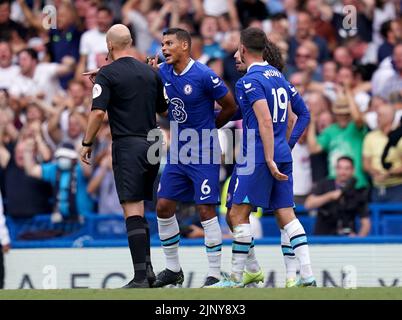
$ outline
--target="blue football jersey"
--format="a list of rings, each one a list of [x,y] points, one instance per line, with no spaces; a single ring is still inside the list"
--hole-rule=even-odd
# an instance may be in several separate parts
[[[200,156],[203,149],[207,149],[212,150],[214,144],[213,139],[209,139],[208,142],[201,145],[203,129],[215,129],[215,120],[214,107],[215,101],[221,99],[228,93],[228,89],[222,80],[208,67],[192,59],[183,72],[179,75],[175,72],[172,65],[162,63],[158,69],[164,85],[165,97],[168,101],[168,112],[170,121],[177,123],[179,136],[184,129],[192,129],[196,130],[200,138],[199,144]],[[182,141],[178,140],[178,150],[180,151],[181,147],[191,141],[190,136]],[[177,137],[172,137],[172,139],[177,139]],[[171,147],[170,153],[173,152]]]
[[[247,73],[236,82],[236,98],[243,116],[243,155],[247,157],[247,143],[251,144],[247,139],[247,129],[255,129],[255,145],[251,146],[255,152],[255,163],[265,163],[265,158],[262,140],[259,131],[257,119],[253,109],[254,102],[263,99],[267,100],[268,106],[272,117],[274,136],[274,162],[292,162],[291,150],[286,137],[288,118],[288,103],[297,93],[294,88],[277,69],[266,63],[256,63],[250,66]]]

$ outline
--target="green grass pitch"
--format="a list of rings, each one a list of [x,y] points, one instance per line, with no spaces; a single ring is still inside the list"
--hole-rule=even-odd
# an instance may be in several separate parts
[[[127,289],[75,289],[53,290],[0,290],[0,300],[10,299],[19,300],[25,299],[56,300],[134,300],[273,300],[278,299],[282,300],[323,299],[327,300],[342,299],[371,299],[375,300],[384,299],[395,299],[402,300],[402,287],[395,287],[393,288],[361,288],[353,289],[331,288],[296,288],[292,289],[272,288],[254,288],[232,289]]]

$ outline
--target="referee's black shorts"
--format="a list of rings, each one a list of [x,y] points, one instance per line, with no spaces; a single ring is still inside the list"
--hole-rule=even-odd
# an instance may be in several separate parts
[[[147,158],[147,153],[149,148],[153,143],[143,137],[131,136],[126,136],[113,139],[112,150],[113,168],[117,192],[119,197],[120,203],[127,202],[132,202],[144,200],[153,200],[154,183],[159,169],[159,164],[150,164]]]

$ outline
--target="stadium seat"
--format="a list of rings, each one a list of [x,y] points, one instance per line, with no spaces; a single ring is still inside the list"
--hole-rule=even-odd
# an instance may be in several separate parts
[[[280,236],[280,232],[277,226],[275,218],[270,216],[271,217],[264,217],[260,218],[261,223],[263,231],[263,236],[266,237],[278,237]]]
[[[95,239],[127,239],[125,220],[123,216],[114,214],[102,215],[94,214],[86,218],[86,222],[89,235]],[[150,228],[150,232],[151,236],[158,233],[156,213],[148,212],[144,215],[147,219]]]
[[[384,216],[383,214],[381,221],[383,233],[383,235],[387,236],[391,236],[402,235],[402,214],[395,215],[393,214],[385,214]]]
[[[261,222],[263,230],[263,233],[264,237],[278,237],[280,236],[280,232],[277,225],[276,220],[273,216],[271,217],[263,217],[261,218]],[[303,216],[298,216],[298,218],[304,227],[305,230],[307,235],[312,235],[314,230],[315,221],[315,217]]]

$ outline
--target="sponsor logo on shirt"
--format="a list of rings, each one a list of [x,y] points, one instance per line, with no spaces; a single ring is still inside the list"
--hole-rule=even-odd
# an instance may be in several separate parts
[[[179,123],[184,123],[187,119],[187,114],[185,110],[185,106],[183,101],[179,98],[176,97],[170,100],[170,102],[173,107],[171,111],[171,113],[175,121],[176,121]]]

